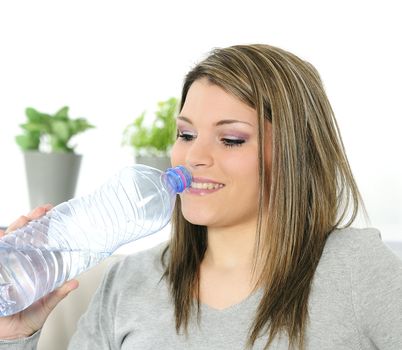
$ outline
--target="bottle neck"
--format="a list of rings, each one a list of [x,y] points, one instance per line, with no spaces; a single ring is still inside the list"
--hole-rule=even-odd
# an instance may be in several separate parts
[[[192,179],[191,173],[183,166],[179,166],[172,168],[168,168],[165,172],[166,177],[168,182],[176,193],[180,193],[184,191],[186,188],[190,187]]]

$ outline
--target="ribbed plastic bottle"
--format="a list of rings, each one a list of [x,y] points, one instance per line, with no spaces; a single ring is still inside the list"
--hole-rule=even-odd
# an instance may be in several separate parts
[[[177,193],[184,191],[191,184],[191,175],[185,167],[168,168],[165,172],[143,165],[138,164],[123,169],[92,194],[78,198],[74,198],[55,207],[44,216],[5,236],[0,239],[0,317],[17,313],[63,284],[106,258],[122,245],[156,232],[163,228],[170,220]]]

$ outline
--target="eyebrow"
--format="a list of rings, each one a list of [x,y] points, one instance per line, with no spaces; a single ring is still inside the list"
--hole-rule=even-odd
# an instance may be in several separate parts
[[[215,122],[215,126],[219,126],[229,124],[239,123],[246,124],[250,126],[254,126],[251,123],[244,121],[233,119],[225,119],[221,120],[216,123]],[[178,116],[177,119],[182,120],[190,124],[193,124],[191,120],[188,118],[184,116]]]

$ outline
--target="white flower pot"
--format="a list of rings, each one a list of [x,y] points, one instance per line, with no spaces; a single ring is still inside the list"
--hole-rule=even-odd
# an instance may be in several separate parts
[[[28,186],[30,203],[32,209],[40,205],[48,203],[56,205],[74,197],[78,177],[82,156],[71,153],[45,153],[34,151],[26,151],[24,155]]]

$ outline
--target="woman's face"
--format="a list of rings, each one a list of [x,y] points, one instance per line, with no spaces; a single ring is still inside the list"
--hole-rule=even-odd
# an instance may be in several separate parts
[[[255,225],[257,219],[259,186],[258,181],[258,127],[257,112],[216,85],[211,84],[204,78],[196,81],[192,84],[188,92],[185,103],[177,119],[178,138],[173,147],[171,157],[173,166],[184,165],[190,170],[193,176],[193,181],[190,189],[181,194],[182,212],[185,218],[191,223],[211,227],[226,227],[240,225]],[[267,173],[271,166],[271,124],[267,121],[265,134],[266,142],[265,150]]]

